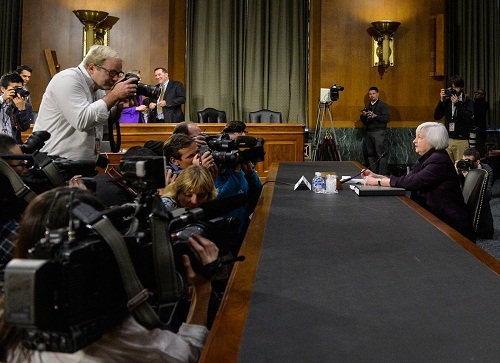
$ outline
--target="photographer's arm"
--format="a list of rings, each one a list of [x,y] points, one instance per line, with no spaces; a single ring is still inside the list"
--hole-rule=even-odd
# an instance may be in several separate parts
[[[208,306],[210,299],[212,289],[210,281],[195,273],[191,266],[191,265],[188,255],[183,255],[183,261],[186,272],[186,276],[194,288],[195,290],[186,321],[187,324],[201,325],[206,326],[207,322],[207,318]],[[219,250],[215,244],[209,240],[194,233],[189,239],[190,246],[198,253],[203,265],[209,264],[217,259]]]

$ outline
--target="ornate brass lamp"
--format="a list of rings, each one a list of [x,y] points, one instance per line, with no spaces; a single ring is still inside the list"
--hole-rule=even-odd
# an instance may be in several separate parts
[[[394,45],[393,36],[401,23],[389,20],[382,20],[371,23],[375,32],[369,32],[373,38],[373,66],[383,67],[386,72],[389,66],[394,66]]]
[[[83,39],[82,46],[83,52],[83,56],[85,56],[91,46],[95,44],[95,31],[96,25],[103,21],[109,15],[107,12],[92,10],[74,10],[73,12],[81,22],[84,26]]]
[[[110,32],[111,28],[115,25],[119,18],[114,16],[107,16],[102,22],[98,23],[98,24],[95,30],[95,44],[105,45],[109,46],[110,42]]]

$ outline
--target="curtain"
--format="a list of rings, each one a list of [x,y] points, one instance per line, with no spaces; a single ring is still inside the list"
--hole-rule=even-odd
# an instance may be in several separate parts
[[[500,0],[447,0],[446,5],[447,40],[447,59],[448,77],[457,74],[462,76],[465,81],[465,92],[473,98],[473,92],[478,88],[485,88],[490,106],[488,118],[490,126],[494,128],[500,128],[500,119],[497,115],[500,111],[500,90],[497,86],[500,82],[500,49],[496,43],[500,37]]]
[[[0,47],[1,51],[0,62],[1,75],[13,70],[20,64],[21,56],[22,7],[23,1],[21,0],[0,0],[0,12],[2,15],[0,18]]]
[[[186,89],[187,93],[186,112],[190,120],[197,120],[196,112],[209,106],[226,112],[229,120],[237,120],[248,121],[249,112],[265,108],[281,112],[285,122],[298,123],[306,123],[307,107],[307,31],[308,0],[188,0],[187,72]]]

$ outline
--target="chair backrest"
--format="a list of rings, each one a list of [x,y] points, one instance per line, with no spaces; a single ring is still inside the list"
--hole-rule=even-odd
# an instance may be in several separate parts
[[[272,111],[267,109],[263,109],[258,111],[250,112],[249,117],[250,124],[251,123],[281,123],[282,121],[282,117],[281,112]]]
[[[226,123],[226,115],[225,111],[218,110],[213,108],[205,108],[204,110],[200,111],[197,112],[198,118],[198,123]]]
[[[468,172],[464,182],[462,192],[464,200],[467,205],[473,223],[474,231],[477,232],[481,213],[483,207],[483,203],[487,203],[485,196],[488,182],[488,172],[483,169],[473,169]]]

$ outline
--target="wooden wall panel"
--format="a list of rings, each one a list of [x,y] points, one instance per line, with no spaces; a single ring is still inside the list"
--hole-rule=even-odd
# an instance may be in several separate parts
[[[373,1],[359,0],[347,0],[329,1],[311,1],[313,19],[320,13],[321,31],[314,34],[311,42],[321,44],[320,61],[313,59],[311,74],[320,74],[320,80],[311,77],[311,91],[315,93],[316,104],[310,104],[310,129],[316,121],[317,103],[320,88],[329,88],[335,83],[345,87],[338,101],[332,104],[332,113],[337,127],[361,127],[359,120],[360,109],[368,102],[367,93],[370,86],[379,86],[381,99],[387,102],[391,108],[391,118],[390,127],[413,127],[422,122],[432,120],[433,111],[439,97],[439,91],[444,84],[444,77],[431,77],[430,73],[434,66],[431,54],[431,46],[434,41],[434,23],[430,17],[444,12],[444,0],[421,1],[417,0],[400,1],[396,0]],[[395,35],[395,67],[390,67],[386,73],[380,73],[378,68],[371,66],[371,38],[367,31],[373,21],[387,19],[397,21],[402,23]]]

